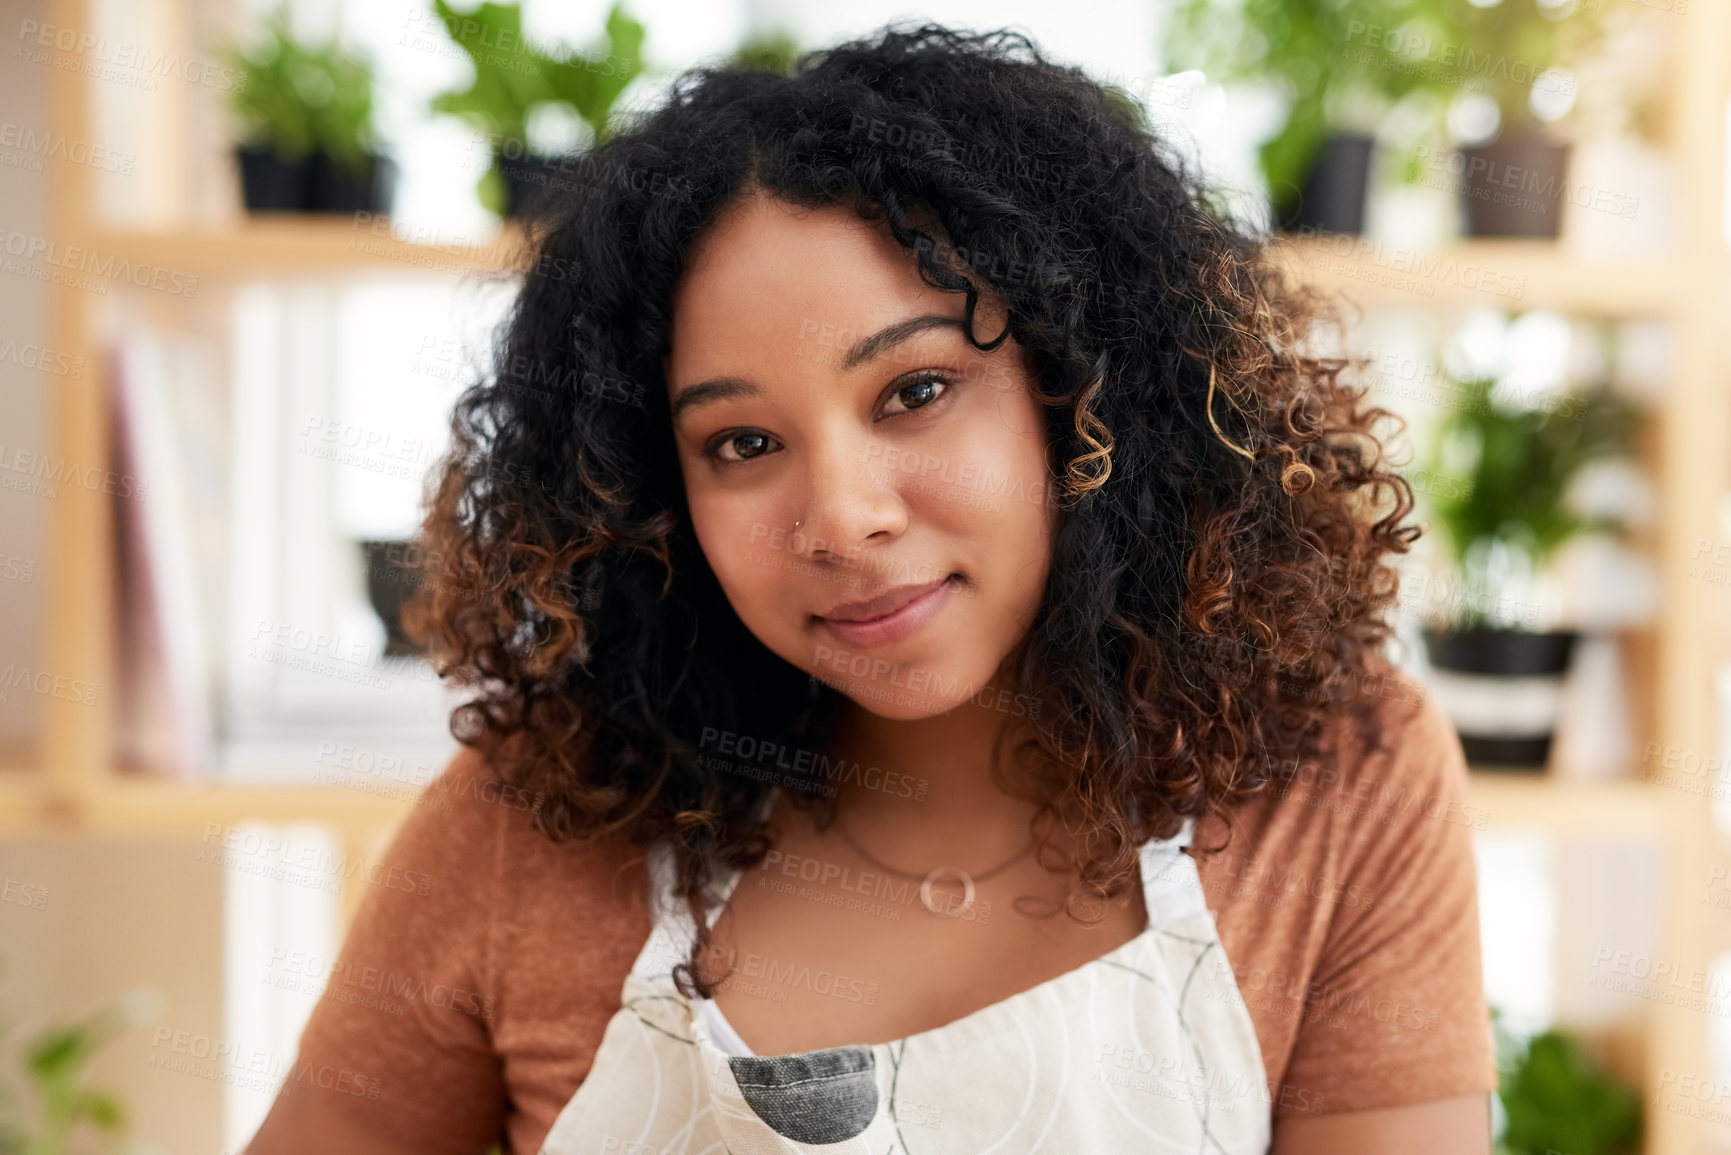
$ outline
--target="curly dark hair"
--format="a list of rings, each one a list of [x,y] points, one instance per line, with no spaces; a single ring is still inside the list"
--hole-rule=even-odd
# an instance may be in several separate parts
[[[1090,894],[1117,895],[1135,878],[1137,846],[1232,805],[1323,757],[1330,718],[1356,716],[1377,741],[1377,698],[1360,681],[1386,669],[1397,573],[1388,555],[1411,548],[1413,498],[1373,427],[1394,415],[1368,405],[1318,339],[1340,324],[1328,301],[1287,282],[1255,229],[1229,221],[1122,92],[1051,62],[1019,34],[890,24],[870,37],[803,55],[787,74],[732,65],[691,69],[675,81],[669,98],[566,167],[529,228],[524,280],[488,371],[460,397],[422,534],[430,564],[408,619],[444,676],[475,692],[452,716],[453,735],[483,752],[498,776],[541,797],[536,822],[547,836],[670,840],[693,916],[715,869],[755,866],[769,848],[761,808],[771,784],[703,761],[704,728],[750,735],[770,750],[819,741],[838,693],[770,652],[738,620],[701,551],[686,506],[663,378],[672,294],[694,240],[729,206],[757,191],[806,207],[841,205],[888,228],[932,287],[965,294],[969,342],[980,292],[1008,307],[1008,333],[1024,348],[1048,431],[1048,464],[1059,506],[1050,574],[1035,624],[1012,656],[1017,686],[1045,706],[1018,752],[1040,782],[1039,815],[1081,816],[1085,850],[1070,865]],[[712,990],[689,963],[677,970],[686,993]]]

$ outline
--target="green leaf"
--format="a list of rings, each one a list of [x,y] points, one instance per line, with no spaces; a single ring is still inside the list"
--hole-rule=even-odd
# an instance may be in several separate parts
[[[373,124],[373,67],[368,59],[333,42],[315,46],[300,41],[293,35],[287,7],[278,7],[266,21],[263,41],[249,51],[231,45],[221,53],[239,75],[239,83],[230,91],[229,104],[245,142],[270,148],[286,160],[297,160],[320,149],[352,169],[359,167],[366,153],[376,147]]]
[[[26,1065],[33,1078],[41,1083],[65,1079],[74,1073],[89,1056],[91,1049],[89,1033],[83,1025],[52,1030],[40,1038],[30,1048]]]
[[[1459,388],[1446,399],[1452,407],[1437,426],[1426,464],[1427,472],[1446,484],[1432,486],[1420,497],[1442,531],[1456,566],[1465,574],[1473,557],[1491,543],[1502,543],[1524,552],[1536,570],[1565,542],[1586,529],[1603,524],[1583,522],[1565,503],[1568,487],[1580,469],[1594,461],[1631,452],[1640,414],[1633,404],[1602,389],[1581,397],[1555,397],[1538,410],[1509,410],[1493,399],[1493,379],[1445,383]],[[1485,614],[1467,606],[1456,625],[1484,625]]]
[[[120,1129],[125,1125],[125,1110],[119,1099],[110,1093],[101,1091],[89,1091],[82,1094],[74,1115],[89,1121],[101,1130],[111,1133]]]
[[[1524,1054],[1503,1076],[1499,1093],[1509,1120],[1503,1142],[1514,1151],[1541,1155],[1548,1150],[1565,1151],[1573,1155],[1613,1155],[1633,1149],[1640,1139],[1642,1110],[1639,1096],[1627,1086],[1602,1074],[1573,1040],[1557,1031],[1548,1031],[1529,1039]]]
[[[781,75],[790,75],[796,63],[800,52],[797,41],[787,31],[777,31],[742,43],[729,60],[731,66],[748,70],[763,71]]]
[[[1217,83],[1270,85],[1288,95],[1286,120],[1260,152],[1265,177],[1277,206],[1304,181],[1320,141],[1335,132],[1373,130],[1396,103],[1418,94],[1434,98],[1421,103],[1430,122],[1425,134],[1438,147],[1448,148],[1443,115],[1452,99],[1470,89],[1486,92],[1500,106],[1505,131],[1531,125],[1530,99],[1537,76],[1588,51],[1603,33],[1602,3],[1575,4],[1562,19],[1554,19],[1534,0],[1506,0],[1486,6],[1464,0],[1178,0],[1165,36],[1170,67],[1200,69]]]

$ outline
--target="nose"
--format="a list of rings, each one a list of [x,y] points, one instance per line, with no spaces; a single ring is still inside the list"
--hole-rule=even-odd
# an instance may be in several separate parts
[[[873,468],[867,451],[872,438],[857,430],[833,430],[812,439],[805,447],[805,469],[792,475],[803,490],[792,503],[799,512],[800,526],[789,538],[789,551],[804,560],[836,560],[859,563],[867,552],[898,539],[909,525],[908,509],[896,487],[896,476]]]

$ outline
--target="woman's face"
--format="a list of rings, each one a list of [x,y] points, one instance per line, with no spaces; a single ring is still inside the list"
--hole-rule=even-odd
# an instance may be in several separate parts
[[[737,203],[696,245],[676,294],[666,379],[691,519],[705,555],[739,618],[766,647],[883,718],[912,719],[940,714],[997,685],[991,680],[1030,627],[1044,592],[1056,511],[1049,498],[1045,432],[1019,345],[1009,338],[989,356],[973,350],[962,331],[963,296],[931,289],[920,280],[913,254],[845,208],[802,209],[761,194]],[[1003,330],[1003,308],[981,295],[973,331],[987,342]]]

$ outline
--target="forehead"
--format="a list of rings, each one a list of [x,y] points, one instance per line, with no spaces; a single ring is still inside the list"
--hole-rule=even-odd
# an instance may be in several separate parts
[[[961,297],[932,289],[920,279],[914,254],[896,242],[882,223],[866,221],[845,207],[805,208],[759,194],[734,206],[697,240],[672,300],[672,361],[677,365],[710,349],[795,341],[815,326],[849,329],[891,321],[915,309],[960,315]]]

